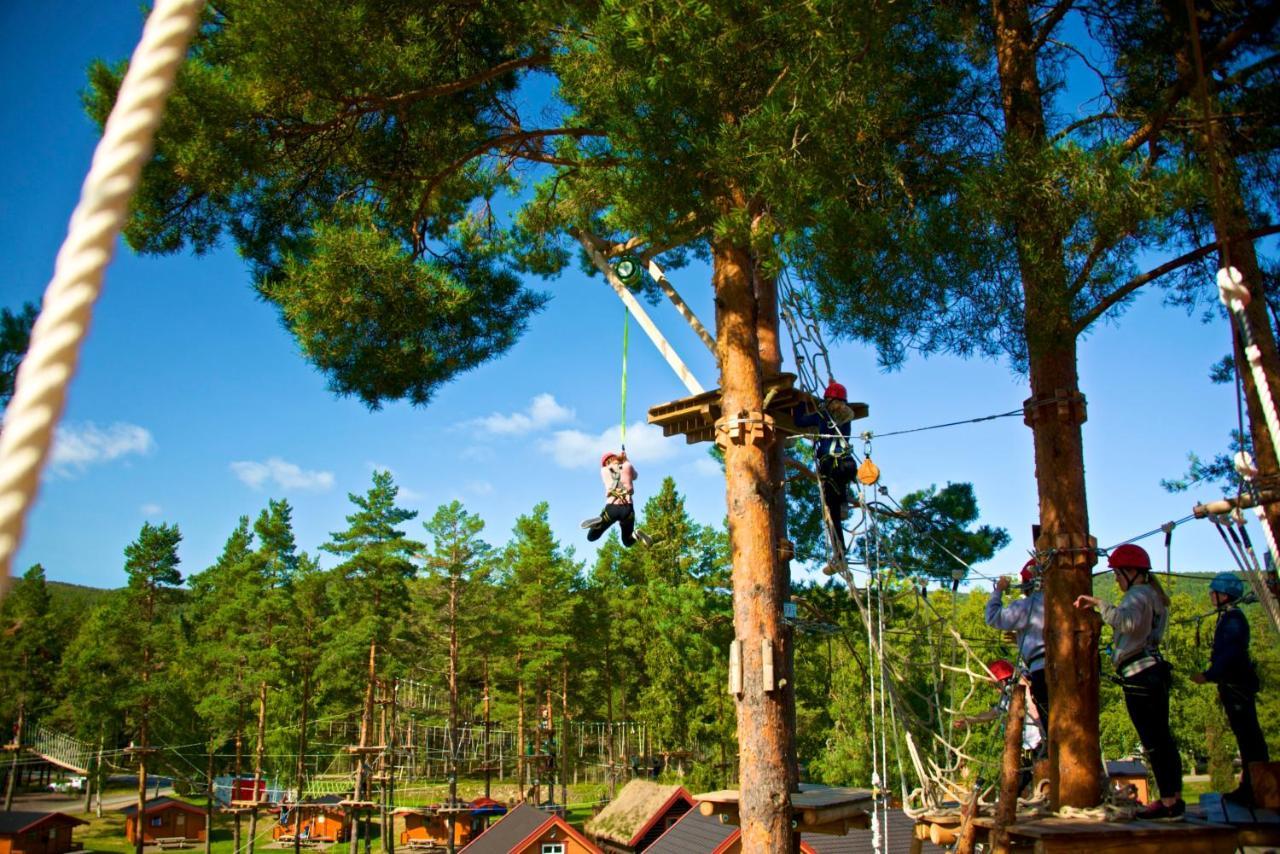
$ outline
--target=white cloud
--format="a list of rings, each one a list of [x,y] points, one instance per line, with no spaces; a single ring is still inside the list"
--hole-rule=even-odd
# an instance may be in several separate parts
[[[526,410],[508,414],[496,413],[471,421],[469,425],[487,433],[505,436],[520,436],[548,428],[553,425],[570,421],[574,418],[575,414],[573,410],[559,404],[551,394],[544,393],[535,396]]]
[[[692,468],[697,474],[707,476],[721,478],[724,474],[722,467],[717,461],[705,455],[700,457],[693,463]]]
[[[231,471],[244,483],[254,489],[262,489],[269,481],[276,487],[287,489],[323,491],[330,489],[334,482],[333,473],[326,471],[306,471],[295,464],[273,456],[264,462],[248,461],[235,461],[230,464]]]
[[[80,472],[92,465],[106,462],[130,455],[144,455],[150,453],[155,447],[154,439],[148,429],[121,421],[102,429],[90,421],[82,424],[66,424],[57,428],[50,464],[63,475],[73,471]]]
[[[157,517],[161,515],[163,511],[161,505],[153,503],[145,503],[140,508],[141,515],[148,517]]]
[[[613,426],[595,436],[576,430],[559,430],[537,444],[539,450],[552,456],[557,465],[568,469],[597,468],[602,454],[608,450],[617,450],[621,444],[621,426]],[[678,438],[665,438],[659,428],[638,421],[627,426],[627,455],[639,469],[643,463],[664,460],[675,456],[684,443]]]

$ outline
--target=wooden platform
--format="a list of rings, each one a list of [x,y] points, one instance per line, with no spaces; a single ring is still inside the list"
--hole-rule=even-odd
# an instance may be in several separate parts
[[[1202,821],[1229,825],[1237,830],[1239,846],[1280,846],[1280,812],[1259,808],[1248,808],[1225,800],[1218,793],[1207,793],[1200,796],[1199,806],[1188,807],[1188,815]]]
[[[648,423],[661,427],[664,436],[683,435],[690,444],[715,440],[715,424],[722,416],[720,389],[715,389],[692,397],[685,398],[654,406],[648,411]],[[765,381],[765,391],[768,402],[765,413],[773,418],[776,429],[786,436],[815,434],[815,428],[800,428],[795,425],[791,413],[796,406],[803,404],[816,407],[818,400],[811,394],[794,388],[796,375],[788,373],[781,373]],[[849,407],[853,411],[855,420],[867,417],[869,413],[868,404],[850,402]]]
[[[849,830],[869,827],[871,807],[875,796],[868,790],[800,783],[800,791],[791,794],[791,804],[801,832],[837,835],[845,835]],[[725,823],[738,824],[738,790],[723,790],[695,795],[701,813],[707,816],[720,815]]]
[[[1236,828],[1222,824],[1193,821],[1168,822],[1134,821],[1110,822],[1070,818],[1046,817],[1018,822],[1008,830],[1015,850],[1033,851],[1037,854],[1074,854],[1085,850],[1093,854],[1124,851],[1130,854],[1233,854],[1238,846]],[[976,819],[980,839],[989,832],[994,822],[993,817],[983,816]]]

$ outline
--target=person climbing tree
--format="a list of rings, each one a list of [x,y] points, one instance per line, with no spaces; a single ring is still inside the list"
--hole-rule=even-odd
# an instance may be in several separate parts
[[[1257,717],[1256,698],[1260,685],[1257,673],[1249,654],[1249,624],[1238,604],[1244,592],[1244,585],[1240,578],[1229,572],[1221,572],[1211,581],[1209,595],[1218,614],[1208,669],[1191,676],[1196,684],[1217,683],[1220,700],[1238,744],[1242,768],[1241,782],[1235,790],[1224,795],[1228,799],[1246,806],[1254,806],[1254,795],[1249,763],[1270,761],[1268,747]]]
[[[600,472],[605,488],[605,505],[599,515],[584,520],[581,524],[588,532],[588,541],[596,541],[616,522],[620,524],[622,543],[629,548],[638,540],[647,546],[654,542],[646,532],[634,532],[635,516],[633,503],[634,481],[639,477],[624,450],[618,453],[608,451],[602,456]]]
[[[1127,709],[1154,773],[1160,797],[1146,805],[1138,814],[1139,818],[1150,820],[1175,820],[1184,816],[1185,804],[1181,797],[1182,769],[1181,758],[1169,724],[1169,699],[1171,684],[1171,667],[1159,654],[1159,645],[1168,624],[1169,598],[1150,573],[1150,558],[1145,550],[1135,544],[1124,544],[1113,550],[1107,559],[1123,596],[1118,605],[1111,605],[1092,595],[1079,595],[1074,602],[1076,608],[1097,607],[1105,623],[1113,629],[1112,658],[1122,685]]]
[[[1020,588],[1024,597],[1004,606],[1003,594],[1011,585],[1010,577],[1002,576],[997,580],[985,609],[985,621],[990,627],[1015,633],[1020,657],[1027,674],[1035,709],[1047,732],[1049,717],[1049,699],[1045,670],[1044,609],[1043,592],[1039,589],[1038,568],[1034,557],[1022,567]]]
[[[844,386],[832,379],[824,392],[823,400],[815,412],[809,412],[806,404],[799,405],[793,410],[792,418],[798,428],[816,428],[819,432],[814,444],[814,456],[821,485],[822,499],[830,522],[832,539],[832,560],[823,570],[831,576],[843,565],[845,553],[841,525],[848,503],[847,489],[858,472],[852,456],[849,439],[853,417],[847,402],[847,392]]]

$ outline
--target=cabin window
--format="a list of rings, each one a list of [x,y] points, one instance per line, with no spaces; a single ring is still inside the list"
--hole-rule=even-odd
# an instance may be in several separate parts
[[[541,847],[541,854],[565,854],[565,845],[561,842],[556,842],[554,843],[543,843]]]
[[[149,819],[149,825],[152,827],[161,827],[163,823],[162,817],[158,816]]]

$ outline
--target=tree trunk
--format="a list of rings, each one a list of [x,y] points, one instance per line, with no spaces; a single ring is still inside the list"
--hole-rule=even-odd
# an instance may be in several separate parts
[[[1033,431],[1041,526],[1037,551],[1055,551],[1044,573],[1047,678],[1051,703],[1049,761],[1052,806],[1090,807],[1100,802],[1101,759],[1098,736],[1098,617],[1073,607],[1076,596],[1092,592],[1091,568],[1096,561],[1095,544],[1089,536],[1081,428],[1086,409],[1078,382],[1075,334],[1061,237],[1039,213],[1038,187],[1030,179],[1018,180],[1018,170],[1034,164],[1047,145],[1032,26],[1026,0],[993,0],[996,50],[1006,128],[1004,146],[1013,184],[1023,196],[1013,208],[1023,294],[1032,397],[1026,403],[1025,421]]]
[[[567,809],[568,797],[567,793],[568,763],[568,748],[567,744],[568,728],[567,697],[568,686],[567,669],[567,659],[562,658],[561,667],[561,733],[557,743],[560,757],[558,767],[560,782],[560,804]]]
[[[307,730],[311,688],[311,671],[309,665],[303,669],[302,697],[298,744],[298,759],[296,767],[296,795],[294,799],[294,817],[293,840],[294,854],[301,854],[301,806],[304,796],[306,781],[306,753],[308,745]]]
[[[368,663],[365,696],[362,712],[359,745],[361,749],[357,755],[353,800],[358,802],[364,800],[364,792],[366,784],[366,756],[363,749],[369,746],[368,740],[370,736],[373,723],[373,695],[376,672],[377,638],[371,640]],[[349,854],[358,854],[359,848],[360,810],[353,808],[351,812],[351,834],[349,846]],[[367,822],[364,830],[368,834]]]
[[[100,730],[98,750],[96,762],[95,789],[96,818],[102,818],[102,792],[105,776],[103,769],[103,758],[104,736]],[[212,786],[212,778],[210,778],[209,785]]]
[[[455,571],[451,572],[449,594],[449,664],[448,673],[449,695],[449,743],[448,766],[449,804],[451,808],[457,804],[458,701],[458,684],[459,640],[457,628],[458,592],[458,577]],[[456,812],[450,811],[447,820],[447,854],[455,854],[456,849],[455,838]]]
[[[243,768],[243,741],[244,707],[243,696],[242,692],[237,707],[237,717],[235,739],[235,751],[233,773],[229,801],[234,801]],[[233,851],[238,853],[241,849],[242,831],[241,814],[236,810],[233,814]],[[242,684],[238,677],[236,686],[243,688]]]
[[[1020,683],[1016,683],[1009,689],[1013,692],[1005,721],[1005,736],[1001,772],[1001,787],[994,825],[991,832],[992,847],[995,854],[1007,854],[1010,850],[1010,837],[1008,829],[1016,820],[1019,785],[1021,774],[1022,738],[1026,708],[1026,688]]]
[[[145,709],[141,721],[138,741],[139,753],[137,796],[137,809],[134,828],[135,832],[134,849],[136,854],[143,854],[144,844],[144,835],[146,824],[145,810],[146,796],[146,774],[148,738],[148,723]]]
[[[262,681],[259,685],[257,734],[256,735],[254,773],[252,792],[252,799],[254,803],[250,813],[249,824],[248,854],[253,854],[256,845],[259,793],[259,788],[262,777],[262,769],[265,746],[265,734],[267,689],[266,682]]]
[[[207,781],[206,794],[206,809],[204,850],[205,854],[212,854],[212,836],[214,809],[214,759],[217,745],[210,743],[207,755],[206,777]]]
[[[4,800],[4,812],[11,812],[21,752],[22,732],[24,724],[25,703],[20,701],[18,707],[17,721],[15,727],[15,734],[13,740],[14,749],[12,753]]]
[[[737,728],[740,754],[739,809],[744,853],[794,851],[789,812],[793,766],[784,691],[777,690],[778,672],[770,685],[765,683],[765,654],[778,663],[785,662],[782,610],[786,590],[779,582],[774,511],[775,489],[770,476],[775,439],[762,423],[763,398],[757,317],[750,253],[744,248],[725,239],[712,243],[714,289],[716,294],[717,344],[723,418],[716,440],[724,446],[727,487],[726,496],[733,574],[735,636],[741,645],[742,693],[737,699]]]
[[[522,803],[525,799],[526,788],[525,779],[525,758],[527,751],[525,736],[525,714],[524,685],[521,670],[521,656],[518,652],[516,658],[517,680],[517,783],[519,792],[517,800]]]
[[[483,702],[484,724],[483,747],[484,780],[484,798],[491,798],[490,735],[490,715],[491,711],[490,700],[489,663],[487,652],[484,658],[484,691]]]

